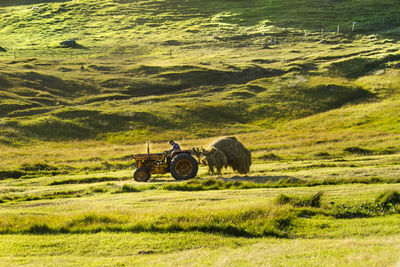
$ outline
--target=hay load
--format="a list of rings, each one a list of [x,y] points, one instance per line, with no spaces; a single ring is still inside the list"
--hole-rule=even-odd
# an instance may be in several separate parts
[[[213,175],[215,172],[218,176],[219,175],[221,174],[221,170],[223,167],[227,168],[227,158],[225,154],[220,150],[215,148],[210,149],[209,151],[202,149],[201,153],[202,157],[202,163],[208,166],[209,170],[209,174],[210,173]]]
[[[227,165],[231,166],[233,170],[234,170],[242,174],[248,173],[250,168],[251,162],[251,155],[250,151],[245,148],[242,143],[237,140],[233,135],[228,137],[224,137],[216,140],[210,144],[207,150],[210,151],[214,148],[220,150],[225,154],[227,161]]]

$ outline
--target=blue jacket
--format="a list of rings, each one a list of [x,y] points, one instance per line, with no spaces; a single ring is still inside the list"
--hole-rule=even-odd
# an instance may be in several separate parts
[[[172,149],[171,148],[170,152],[176,151],[180,151],[181,149],[179,145],[180,144],[174,143]]]

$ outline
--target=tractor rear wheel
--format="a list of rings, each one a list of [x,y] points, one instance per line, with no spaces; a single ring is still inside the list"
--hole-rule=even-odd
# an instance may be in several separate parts
[[[136,169],[134,173],[134,180],[138,182],[145,182],[149,180],[150,176],[151,176],[149,171],[146,168],[142,167],[137,169]]]
[[[196,160],[189,154],[178,154],[178,155],[174,157],[171,161],[170,170],[173,177],[177,180],[185,180],[193,178],[197,175],[198,169],[198,164]]]

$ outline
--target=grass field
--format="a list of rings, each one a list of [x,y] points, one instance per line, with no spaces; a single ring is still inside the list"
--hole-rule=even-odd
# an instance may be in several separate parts
[[[249,176],[238,176],[228,170],[223,173],[223,178],[209,177],[204,166],[200,167],[199,178],[186,182],[176,182],[168,175],[158,175],[147,183],[137,183],[132,180],[132,167],[125,170],[111,170],[73,171],[69,173],[52,175],[36,173],[16,179],[5,179],[1,181],[0,237],[2,250],[0,261],[5,265],[42,265],[49,266],[59,263],[69,266],[80,265],[98,266],[103,265],[244,265],[299,266],[344,265],[395,266],[399,259],[399,197],[393,197],[389,206],[381,205],[379,196],[386,192],[400,192],[399,179],[399,154],[379,155],[349,155],[327,159],[283,159],[270,161],[262,158],[256,158]],[[289,202],[281,202],[289,196]]]
[[[133,1],[127,0],[63,0],[7,1],[0,2],[0,48],[0,90],[0,266],[129,266],[133,265],[158,266],[400,266],[400,97],[399,8],[395,0],[303,1],[160,0]],[[133,182],[134,154],[145,152],[145,141],[150,138],[153,153],[169,149],[167,140],[176,139],[182,148],[207,147],[216,137],[234,134],[252,153],[252,167],[246,176],[225,168],[220,177],[208,174],[206,166],[201,166],[195,180],[177,182],[169,175],[154,175],[148,183]],[[74,38],[79,45],[74,48],[62,47],[59,42]]]
[[[93,184],[76,184],[65,186],[43,186],[44,179],[32,179],[29,192],[16,190],[27,186],[7,183],[7,196],[30,195],[52,195],[54,199],[16,200],[2,203],[1,216],[1,233],[2,261],[10,265],[30,264],[39,265],[52,265],[58,262],[67,265],[116,265],[120,264],[167,265],[205,265],[210,264],[233,265],[242,264],[249,265],[355,265],[366,264],[374,266],[393,265],[398,261],[400,228],[398,224],[399,216],[395,211],[381,214],[361,215],[356,210],[360,204],[370,202],[382,192],[389,190],[400,190],[399,184],[354,184],[288,188],[197,191],[186,192],[153,188],[140,192],[116,192],[124,185],[139,187],[131,181],[118,181]],[[277,197],[283,194],[302,197],[314,194],[323,191],[320,207],[300,207],[276,204]],[[175,183],[169,180],[157,181],[155,185]],[[349,213],[343,212],[343,205],[349,205]],[[64,194],[78,192],[80,196]],[[46,182],[54,180],[49,177]]]

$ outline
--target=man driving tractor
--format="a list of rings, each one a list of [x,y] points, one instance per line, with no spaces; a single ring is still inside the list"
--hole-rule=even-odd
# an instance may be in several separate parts
[[[177,180],[185,180],[193,178],[197,175],[198,169],[198,163],[192,155],[192,150],[181,150],[179,144],[172,140],[168,141],[172,148],[161,153],[150,153],[148,145],[146,154],[136,154],[134,157],[136,161],[136,169],[134,173],[134,179],[138,182],[144,182],[148,181],[152,174],[164,174],[170,172],[173,177]]]
[[[181,151],[181,149],[179,145],[179,144],[172,140],[170,140],[169,143],[172,147],[172,149],[168,151],[170,152],[168,153],[172,153],[174,151]]]

